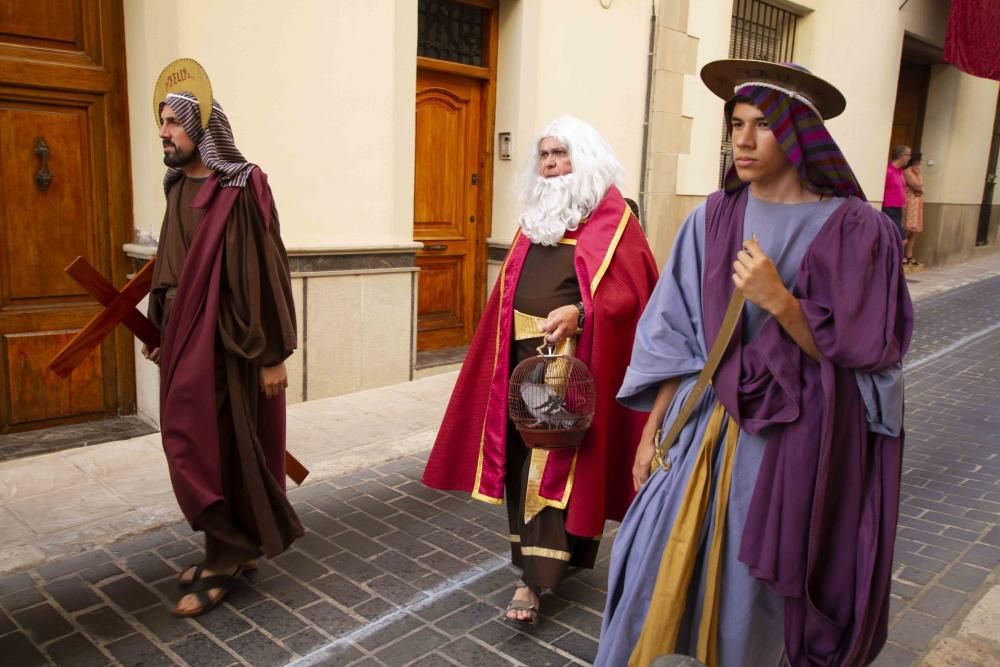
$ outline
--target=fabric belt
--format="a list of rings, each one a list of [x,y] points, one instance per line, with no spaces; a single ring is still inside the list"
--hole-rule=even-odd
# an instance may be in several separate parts
[[[541,330],[541,326],[547,318],[527,314],[514,309],[514,340],[519,341],[546,337],[546,333]],[[566,337],[555,346],[555,355],[574,355],[576,348],[576,335]],[[577,334],[581,332],[577,330]]]
[[[740,290],[734,289],[718,334],[710,350],[706,362],[693,387],[665,436],[661,438],[661,430],[657,431],[655,438],[657,442],[651,464],[651,474],[661,467],[670,467],[664,457],[669,449],[676,441],[681,431],[687,422],[712,379],[730,342],[742,314],[745,298]]]

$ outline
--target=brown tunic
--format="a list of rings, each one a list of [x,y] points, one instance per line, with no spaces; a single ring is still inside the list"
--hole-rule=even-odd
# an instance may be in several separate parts
[[[261,555],[261,525],[277,525],[278,539],[285,547],[304,532],[284,493],[284,480],[277,480],[270,474],[256,434],[260,367],[278,365],[292,353],[296,343],[296,327],[288,265],[275,210],[267,230],[249,187],[241,189],[226,225],[219,302],[219,323],[215,359],[216,410],[222,467],[223,502],[212,505],[194,520],[194,528],[206,531],[206,567],[226,568]],[[161,232],[148,307],[150,319],[164,332],[188,252],[203,219],[203,210],[190,207],[205,179],[181,178],[171,187]],[[254,513],[253,506],[267,508],[275,520],[264,522]]]
[[[530,461],[529,451],[513,424],[509,422],[507,432],[507,474],[505,482],[513,564],[523,570],[523,581],[536,589],[552,589],[565,577],[568,566],[593,568],[600,540],[582,539],[565,532],[565,511],[547,506],[526,525],[523,520],[523,506]],[[579,302],[582,298],[574,264],[574,246],[567,244],[552,246],[533,244],[527,252],[514,296],[514,310],[544,318],[554,309]],[[541,338],[511,341],[511,368],[526,359],[538,354],[537,349],[543,342]]]

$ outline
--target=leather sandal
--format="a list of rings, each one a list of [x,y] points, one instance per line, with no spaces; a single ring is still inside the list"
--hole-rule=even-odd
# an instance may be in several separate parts
[[[177,581],[178,588],[181,592],[185,592],[189,590],[195,581],[201,577],[204,568],[204,564],[191,564],[180,573],[178,574]],[[242,573],[248,574],[256,571],[258,566],[256,559],[241,563]],[[184,575],[191,571],[193,568],[194,572],[191,579],[186,581],[184,579]]]
[[[197,578],[193,579],[187,589],[186,594],[195,596],[200,606],[192,610],[186,611],[179,610],[175,607],[172,613],[179,617],[197,617],[210,611],[219,605],[232,590],[238,582],[243,572],[243,568],[240,564],[233,573],[226,575],[215,575],[207,577],[201,576],[204,569],[199,566]],[[211,590],[219,590],[215,596],[210,595]]]
[[[512,599],[506,608],[502,616],[502,620],[506,622],[523,626],[533,626],[537,623],[539,614],[539,603],[532,603],[520,600]],[[524,619],[516,618],[512,618],[507,615],[512,611],[517,612],[528,612],[528,618]],[[537,599],[540,598],[539,592],[526,584],[520,583],[516,589],[527,588],[531,589]]]

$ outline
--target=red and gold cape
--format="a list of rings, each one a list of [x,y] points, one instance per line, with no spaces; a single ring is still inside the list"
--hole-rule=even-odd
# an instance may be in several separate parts
[[[602,534],[605,519],[621,520],[633,496],[631,467],[646,415],[621,406],[615,399],[630,358],[635,328],[658,278],[657,267],[643,232],[617,188],[612,186],[588,219],[562,240],[575,245],[574,262],[585,311],[585,321],[575,355],[589,367],[595,379],[597,401],[594,421],[578,450],[545,452],[537,487],[530,490],[541,504],[567,510],[566,531],[585,538]],[[514,313],[513,302],[518,280],[531,242],[519,232],[514,240],[470,346],[423,475],[423,482],[434,489],[468,491],[476,498],[497,505],[503,501],[506,470],[507,401]]]

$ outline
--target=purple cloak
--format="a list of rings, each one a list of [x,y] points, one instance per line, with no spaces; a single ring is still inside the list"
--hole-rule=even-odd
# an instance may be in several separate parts
[[[886,640],[892,558],[898,508],[903,439],[869,431],[863,399],[855,379],[855,371],[875,373],[899,364],[909,344],[914,315],[901,267],[901,245],[890,221],[863,201],[851,196],[831,215],[804,256],[792,290],[800,302],[822,360],[814,363],[771,317],[749,343],[743,343],[741,323],[715,377],[714,386],[720,400],[747,433],[764,433],[767,442],[738,555],[755,575],[785,597],[785,644],[790,665],[863,665],[873,660]],[[703,311],[709,346],[719,329],[733,288],[731,262],[741,248],[748,189],[729,194],[717,192],[706,223]]]

